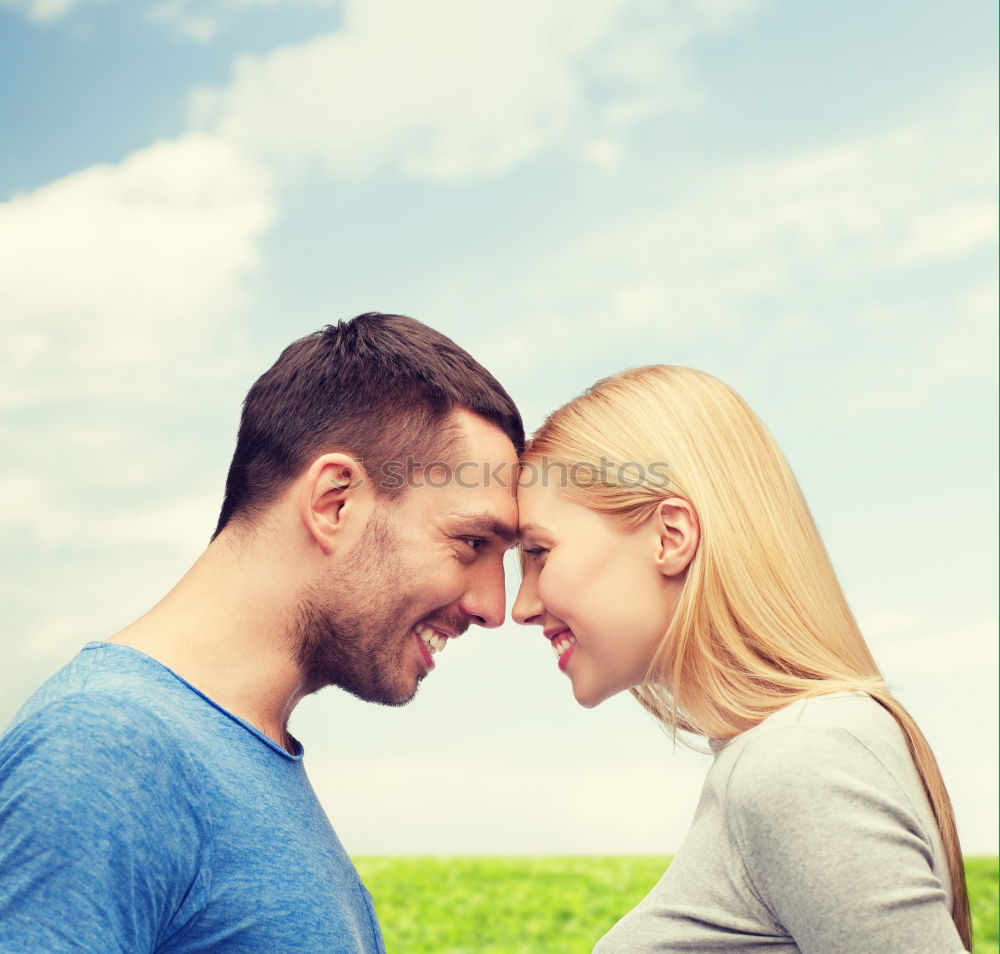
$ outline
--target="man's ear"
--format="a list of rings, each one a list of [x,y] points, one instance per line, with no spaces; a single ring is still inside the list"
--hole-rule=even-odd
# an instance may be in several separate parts
[[[357,522],[358,516],[367,514],[373,495],[366,471],[360,461],[344,453],[329,453],[316,458],[300,480],[298,499],[299,516],[304,526],[325,555],[329,555],[344,537],[346,528],[359,531],[364,524]]]
[[[700,529],[697,514],[689,502],[680,497],[672,497],[662,502],[654,515],[654,521],[659,539],[659,544],[656,562],[661,573],[666,576],[678,576],[685,571],[696,553],[700,538]]]

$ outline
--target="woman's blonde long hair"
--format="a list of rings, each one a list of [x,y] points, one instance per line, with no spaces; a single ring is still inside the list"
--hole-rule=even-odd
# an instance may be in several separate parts
[[[696,510],[701,534],[671,625],[661,641],[645,683],[631,692],[665,726],[719,739],[730,738],[795,700],[840,691],[863,690],[889,711],[900,725],[927,793],[942,838],[952,887],[952,915],[964,944],[971,951],[971,923],[962,856],[952,806],[933,753],[916,723],[891,693],[870,652],[847,603],[802,493],[779,447],[754,413],[731,388],[708,374],[688,368],[658,365],[629,370],[598,382],[579,397],[551,414],[529,443],[524,461],[589,478],[568,481],[563,493],[587,507],[614,517],[627,530],[641,526],[667,497],[682,497]]]

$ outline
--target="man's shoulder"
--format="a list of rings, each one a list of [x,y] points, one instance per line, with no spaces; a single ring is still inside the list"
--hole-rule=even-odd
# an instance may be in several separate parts
[[[91,660],[77,658],[38,689],[24,704],[0,739],[0,773],[8,777],[22,768],[79,783],[111,784],[111,779],[152,772],[161,778],[170,773],[190,774],[185,727],[173,714],[169,690],[144,675],[91,666]]]
[[[91,840],[100,844],[127,841],[149,857],[164,852],[180,838],[193,847],[210,829],[200,772],[178,732],[155,706],[147,705],[138,693],[120,692],[109,686],[80,685],[28,705],[0,739],[0,821],[11,834],[33,832],[33,838],[50,838],[53,850],[65,854],[67,844]]]
[[[99,691],[80,691],[52,700],[28,713],[0,738],[0,786],[7,794],[49,799],[52,805],[93,805],[100,801],[118,803],[142,801],[154,791],[173,797],[191,791],[196,774],[175,733],[159,714],[136,699]]]
[[[160,738],[168,726],[162,713],[136,693],[116,691],[113,687],[84,686],[39,698],[30,698],[0,738],[0,746],[59,739],[76,740],[91,746],[107,743],[128,746],[141,743],[146,736]]]
[[[42,684],[26,701],[14,717],[5,735],[25,727],[29,730],[65,731],[72,736],[76,730],[99,734],[118,733],[125,730],[128,736],[148,730],[160,730],[169,726],[179,705],[178,683],[165,668],[153,660],[123,646],[94,642],[84,647],[79,654]]]
[[[149,686],[141,680],[102,679],[95,668],[77,660],[44,684],[22,708],[0,742],[0,867],[10,875],[0,891],[0,923],[5,937],[18,938],[24,950],[63,950],[65,925],[72,924],[79,950],[151,951],[158,936],[204,903],[213,820],[198,789],[198,778],[165,714],[143,697]]]

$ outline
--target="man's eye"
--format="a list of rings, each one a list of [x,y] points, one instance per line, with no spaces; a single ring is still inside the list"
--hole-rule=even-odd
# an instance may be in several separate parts
[[[472,550],[476,551],[486,546],[488,541],[477,538],[463,538],[463,540]]]

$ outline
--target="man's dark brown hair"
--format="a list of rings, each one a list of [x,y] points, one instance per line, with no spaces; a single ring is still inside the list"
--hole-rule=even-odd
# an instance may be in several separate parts
[[[520,415],[510,396],[488,371],[446,336],[408,316],[369,312],[295,340],[252,386],[244,401],[237,443],[228,474],[224,501],[213,539],[233,518],[251,523],[315,457],[337,449],[360,460],[380,496],[398,496],[407,484],[399,478],[407,461],[428,462],[448,459],[457,450],[453,433],[445,419],[455,408],[465,408],[494,424],[509,437],[518,455],[524,450],[524,432]]]

